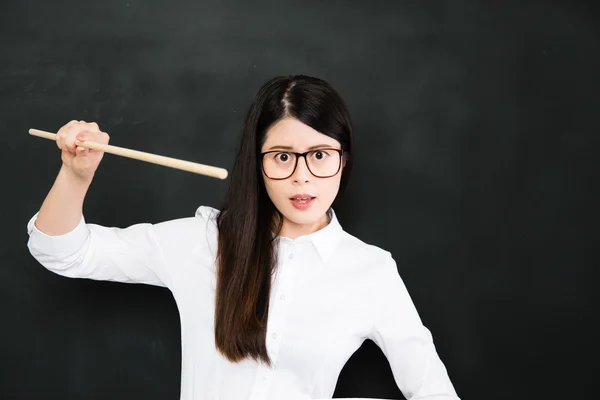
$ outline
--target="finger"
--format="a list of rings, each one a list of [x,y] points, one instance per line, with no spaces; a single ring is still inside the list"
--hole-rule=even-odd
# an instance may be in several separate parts
[[[88,153],[89,151],[90,150],[84,147],[78,146],[76,148],[76,155],[79,156],[86,156]]]
[[[86,131],[82,131],[77,134],[74,141],[74,145],[77,147],[81,147],[82,146],[78,146],[79,142],[91,141],[95,141],[94,138],[94,133],[92,132]]]
[[[71,121],[61,127],[58,131],[55,137],[56,143],[59,148],[62,149],[66,135],[69,129],[75,124],[79,122],[80,121],[75,120],[71,120]]]
[[[85,139],[77,139],[80,135],[84,138],[90,133],[87,130],[87,124],[78,123],[70,127],[65,135],[64,142],[64,146],[74,155],[77,147],[76,141],[79,140],[85,140]]]
[[[90,127],[93,129],[96,125],[91,123],[89,124],[84,121],[76,121],[75,123],[66,128],[66,131],[63,137],[64,144],[71,152],[75,152],[76,141],[75,137],[81,133],[90,132]]]
[[[102,144],[107,144],[109,140],[109,137],[107,133],[99,131],[84,131],[82,132],[76,136],[76,139],[82,141],[87,140]]]
[[[98,124],[95,122],[88,122],[90,123],[86,123],[87,129],[92,132],[99,132],[100,130]]]
[[[78,123],[80,121],[74,120],[72,120],[70,121],[61,127],[61,129],[65,129],[68,128],[74,124]]]

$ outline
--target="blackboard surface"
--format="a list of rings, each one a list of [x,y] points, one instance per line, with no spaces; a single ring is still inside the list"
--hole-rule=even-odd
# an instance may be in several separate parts
[[[231,169],[243,116],[257,88],[274,75],[303,73],[327,79],[347,101],[355,125],[358,150],[355,168],[346,196],[336,210],[343,227],[363,240],[391,251],[425,324],[432,330],[438,351],[463,399],[592,398],[599,331],[597,276],[599,180],[598,136],[600,15],[596,1],[299,1],[80,1],[4,0],[0,5],[0,162],[3,185],[1,214],[3,225],[0,250],[0,399],[178,399],[181,353],[178,311],[170,292],[162,288],[63,278],[42,268],[27,251],[26,223],[39,208],[60,167],[60,155],[54,143],[27,135],[29,127],[54,131],[71,119],[97,121],[111,136],[112,144]],[[155,222],[192,215],[199,205],[219,206],[228,182],[114,156],[106,155],[86,199],[84,211],[87,221],[121,228],[137,222]],[[365,342],[341,372],[335,397],[401,398],[384,356],[373,342]]]

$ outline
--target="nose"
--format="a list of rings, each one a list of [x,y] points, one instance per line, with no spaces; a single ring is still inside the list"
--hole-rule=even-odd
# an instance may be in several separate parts
[[[308,182],[311,175],[310,169],[309,171],[307,164],[307,161],[305,157],[300,157],[297,161],[298,163],[294,172],[292,176],[292,180],[294,181],[301,182]]]

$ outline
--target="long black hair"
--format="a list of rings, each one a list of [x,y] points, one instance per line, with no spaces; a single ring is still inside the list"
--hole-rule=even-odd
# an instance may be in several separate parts
[[[263,180],[259,154],[269,128],[282,118],[291,117],[340,142],[344,155],[344,166],[336,201],[346,187],[351,172],[354,152],[351,120],[347,108],[337,91],[324,80],[303,75],[276,77],[264,83],[256,94],[247,113],[227,193],[217,218],[218,236],[216,301],[215,318],[215,341],[217,349],[230,361],[237,362],[248,357],[270,364],[266,346],[266,332],[272,276],[277,262],[274,235],[280,232],[282,225],[281,215],[269,198]]]

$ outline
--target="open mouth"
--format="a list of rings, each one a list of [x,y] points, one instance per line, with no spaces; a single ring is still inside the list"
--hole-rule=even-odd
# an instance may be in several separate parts
[[[298,203],[303,204],[307,203],[312,200],[316,198],[315,197],[310,196],[306,197],[293,197],[289,199]]]
[[[301,210],[308,210],[312,205],[313,204],[316,197],[306,194],[301,194],[290,198],[291,203],[296,209]]]

